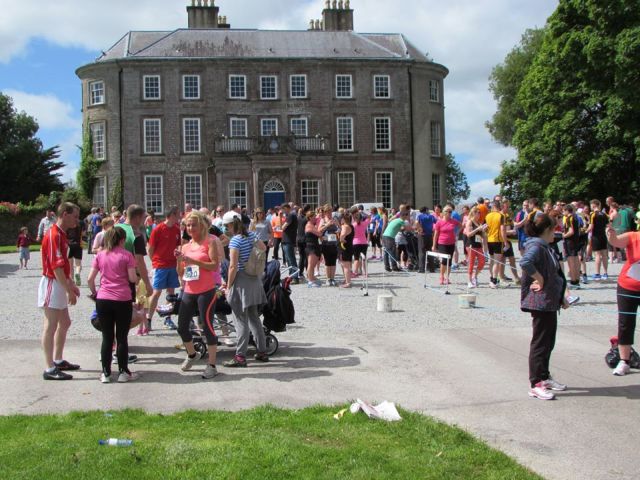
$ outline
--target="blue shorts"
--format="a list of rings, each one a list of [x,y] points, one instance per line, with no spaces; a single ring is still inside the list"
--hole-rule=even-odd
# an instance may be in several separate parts
[[[161,268],[155,270],[153,278],[153,283],[152,285],[154,290],[161,290],[177,288],[180,286],[177,272],[175,268]]]

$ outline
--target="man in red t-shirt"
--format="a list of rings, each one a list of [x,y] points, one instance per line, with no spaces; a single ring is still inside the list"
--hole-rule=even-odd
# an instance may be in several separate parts
[[[154,313],[163,290],[167,290],[169,294],[173,294],[175,289],[180,286],[176,268],[177,264],[175,253],[176,249],[180,247],[181,243],[181,233],[179,225],[179,208],[176,206],[170,208],[166,215],[166,220],[153,229],[148,244],[148,252],[151,259],[154,270],[153,283],[153,292],[150,298],[149,310],[147,320],[149,326]]]
[[[63,352],[67,334],[71,322],[67,305],[75,305],[80,292],[71,278],[71,269],[68,257],[68,244],[66,230],[77,227],[79,218],[79,207],[72,203],[64,203],[59,206],[57,222],[44,235],[41,248],[43,275],[40,282],[38,296],[38,307],[43,308],[45,317],[43,326],[42,343],[45,358],[46,368],[43,374],[44,380],[68,380],[74,378],[65,370],[77,370],[81,368],[63,359]]]

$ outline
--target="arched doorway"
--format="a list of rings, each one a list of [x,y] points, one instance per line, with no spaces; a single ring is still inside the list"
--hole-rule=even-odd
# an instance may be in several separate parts
[[[276,180],[269,180],[264,186],[263,193],[264,191],[264,209],[266,210],[275,206],[280,205],[285,202],[285,189],[283,185],[280,181]]]

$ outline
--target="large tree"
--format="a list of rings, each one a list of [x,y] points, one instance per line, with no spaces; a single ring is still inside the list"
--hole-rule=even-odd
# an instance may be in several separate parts
[[[446,180],[446,199],[456,204],[460,200],[468,198],[471,192],[466,175],[462,170],[452,154],[450,153],[445,156]]]
[[[28,203],[34,200],[41,194],[48,194],[54,190],[63,190],[57,171],[65,165],[55,160],[59,157],[59,151],[57,146],[45,149],[41,141],[36,136],[39,127],[35,119],[24,112],[17,112],[13,105],[12,99],[0,91],[0,200]]]
[[[541,46],[518,91],[516,99],[523,109],[523,118],[516,121],[512,142],[518,152],[518,159],[505,163],[496,181],[503,185],[503,191],[518,200],[526,195],[562,199],[614,196],[624,201],[637,199],[640,186],[639,154],[640,150],[640,75],[640,2],[636,0],[560,0],[559,6],[547,22]]]

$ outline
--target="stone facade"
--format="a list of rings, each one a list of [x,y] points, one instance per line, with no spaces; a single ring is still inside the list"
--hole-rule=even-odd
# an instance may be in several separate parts
[[[103,124],[105,160],[99,172],[105,189],[98,196],[108,203],[109,193],[122,177],[124,204],[135,203],[162,209],[188,201],[212,208],[219,203],[228,208],[235,198],[229,188],[246,186],[246,205],[251,209],[273,201],[277,196],[265,195],[264,187],[271,180],[284,187],[284,200],[300,203],[313,197],[313,203],[381,202],[396,205],[404,201],[420,206],[443,200],[445,151],[443,84],[447,69],[416,54],[395,54],[383,59],[375,51],[364,58],[344,58],[342,43],[333,48],[331,34],[357,36],[351,32],[268,32],[270,38],[279,41],[300,33],[301,39],[318,38],[327,52],[307,58],[284,54],[270,60],[252,50],[250,36],[256,32],[212,29],[196,31],[209,44],[197,39],[172,40],[171,48],[188,52],[182,56],[148,57],[132,54],[133,44],[152,45],[156,39],[128,33],[127,54],[114,56],[112,51],[121,49],[122,40],[102,58],[77,70],[83,86],[83,115],[85,126]],[[338,151],[337,118],[353,117],[353,151]],[[145,154],[145,119],[160,120],[160,153]],[[185,153],[184,119],[199,119],[199,153]],[[390,150],[382,152],[376,149],[375,118],[390,119]],[[261,76],[277,77],[277,99],[260,99]],[[246,77],[246,99],[230,99],[230,75]],[[291,98],[290,75],[306,75],[307,98]],[[160,77],[160,99],[144,99],[144,76]],[[199,76],[199,99],[184,99],[183,76]],[[337,75],[351,75],[352,98],[336,98]],[[374,76],[389,76],[390,98],[374,97]],[[247,119],[246,139],[231,138],[230,119]],[[307,135],[293,137],[290,133],[291,118],[307,118]],[[271,136],[261,137],[261,119],[277,119],[278,133]],[[432,123],[439,124],[439,155],[432,155]],[[392,51],[387,37],[373,38],[383,50]],[[318,195],[303,197],[303,180],[307,188],[318,186]],[[204,59],[192,54],[194,49],[216,51]],[[189,34],[188,29],[163,33],[169,37]],[[391,180],[392,199],[384,198],[387,180]],[[95,97],[94,87],[104,85],[104,98]],[[430,86],[437,82],[438,99],[430,98]],[[434,177],[441,182],[439,197],[432,189]],[[244,58],[235,58],[223,49],[233,48],[234,55],[241,51]],[[187,174],[193,190],[186,191]],[[350,184],[350,172],[354,179],[352,196]],[[202,192],[199,202],[197,192],[198,181]]]

